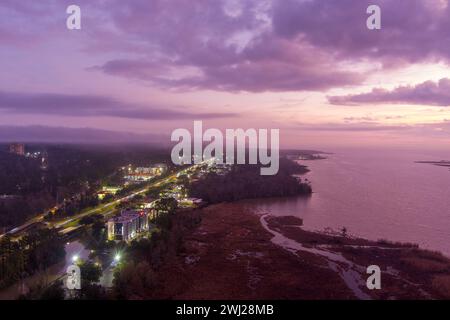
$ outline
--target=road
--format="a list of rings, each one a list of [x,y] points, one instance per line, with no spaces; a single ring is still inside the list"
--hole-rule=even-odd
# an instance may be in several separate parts
[[[65,234],[77,229],[81,226],[66,226],[70,223],[85,216],[86,216],[100,212],[106,216],[114,212],[114,206],[123,201],[131,199],[138,195],[147,192],[150,188],[158,187],[169,182],[175,182],[177,174],[183,173],[204,163],[196,165],[192,165],[176,172],[160,180],[154,182],[141,189],[121,198],[102,205],[59,222],[51,224],[53,226],[59,228],[63,228],[60,232],[61,234]],[[115,266],[114,262],[110,262],[102,272],[100,283],[103,287],[110,288],[113,284]],[[5,234],[10,234],[16,237],[21,236],[21,232],[26,230],[29,227],[35,223],[43,221],[45,214],[42,214],[31,219],[22,225],[15,228],[1,235],[0,236],[0,240]],[[4,298],[3,295],[9,299],[12,297],[15,298],[14,292],[15,293],[19,292],[19,287],[20,283],[16,283],[6,291],[4,290],[0,291],[0,299]],[[65,269],[63,272],[59,272],[52,278],[46,281],[52,282],[57,279],[65,280]],[[37,274],[32,276],[33,279],[38,276]],[[106,209],[111,208],[110,211]]]
[[[128,195],[116,200],[114,200],[106,204],[103,204],[85,212],[79,214],[55,223],[51,223],[51,226],[58,228],[64,228],[68,224],[74,221],[82,218],[89,215],[97,213],[102,212],[108,208],[112,210],[108,210],[105,214],[111,213],[115,205],[116,205],[123,201],[129,200],[133,198],[138,195],[142,194],[146,192],[151,188],[157,187],[163,184],[176,180],[176,174],[183,173],[191,168],[197,166],[195,165],[176,172],[166,177],[161,180],[156,181],[148,185],[144,188],[138,191],[136,191]],[[25,230],[32,225],[36,223],[44,221],[45,213],[43,213],[29,220],[25,223],[20,226],[14,228],[5,233],[0,235],[0,239],[4,237],[7,234],[15,236],[20,236],[21,231]]]

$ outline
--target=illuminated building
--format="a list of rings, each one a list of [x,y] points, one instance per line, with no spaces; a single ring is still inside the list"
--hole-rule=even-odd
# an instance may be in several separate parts
[[[103,200],[106,196],[107,195],[115,195],[122,189],[119,187],[104,186],[102,189],[102,191],[98,192],[97,195],[99,199],[99,200]]]
[[[185,198],[179,201],[179,205],[182,207],[198,207],[204,204],[203,200],[198,198]]]
[[[154,174],[154,172],[153,168],[149,167],[138,167],[133,171],[137,174]]]
[[[25,148],[24,144],[14,143],[9,146],[9,152],[17,155],[24,156],[25,154]]]
[[[151,180],[155,176],[151,174],[138,173],[132,173],[125,175],[125,177],[124,178],[129,181],[138,182],[142,182]]]
[[[45,150],[42,154],[41,161],[41,169],[45,170],[48,169],[49,164],[48,159],[48,154]]]
[[[148,181],[157,176],[164,174],[167,170],[167,165],[163,164],[156,164],[155,166],[151,167],[138,167],[134,169],[130,166],[129,167],[123,169],[127,171],[124,177],[124,178],[129,181],[136,182],[143,182]]]
[[[138,236],[138,234],[148,230],[149,226],[148,221],[148,213],[145,211],[123,210],[120,215],[120,216],[110,219],[107,224],[108,230],[108,239],[111,240],[126,241],[126,242],[130,241]]]
[[[163,174],[167,172],[167,165],[165,164],[159,163],[161,164],[155,164],[154,168],[157,172],[157,174]]]

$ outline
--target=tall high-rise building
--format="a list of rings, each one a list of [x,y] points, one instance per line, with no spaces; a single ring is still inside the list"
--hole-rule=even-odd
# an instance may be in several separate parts
[[[10,153],[16,154],[17,155],[24,156],[25,154],[25,145],[23,144],[18,143],[14,143],[10,145],[9,148]]]

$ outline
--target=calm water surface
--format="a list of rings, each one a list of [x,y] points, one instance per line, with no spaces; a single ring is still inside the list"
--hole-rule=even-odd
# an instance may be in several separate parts
[[[301,161],[312,170],[306,176],[312,183],[314,194],[309,198],[272,199],[253,201],[253,205],[259,209],[274,215],[294,215],[303,219],[305,228],[312,230],[322,230],[328,227],[338,230],[345,226],[350,234],[374,240],[382,238],[397,241],[418,243],[422,248],[438,250],[450,256],[450,172],[448,168],[435,166],[428,164],[416,164],[416,160],[429,160],[433,161],[450,160],[450,152],[407,152],[379,150],[338,150],[326,160],[310,161]]]

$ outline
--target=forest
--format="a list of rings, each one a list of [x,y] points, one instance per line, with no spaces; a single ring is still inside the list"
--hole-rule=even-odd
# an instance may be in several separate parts
[[[308,195],[312,193],[312,188],[308,181],[295,176],[303,174],[307,172],[307,168],[285,158],[280,158],[280,167],[277,175],[268,176],[260,175],[260,165],[234,165],[228,173],[224,175],[219,175],[215,173],[210,173],[204,178],[189,185],[190,192],[190,196],[200,198],[209,203],[216,203],[234,201],[245,199],[257,198],[280,197],[298,195]]]

